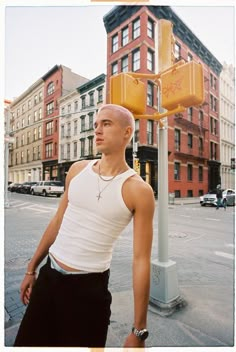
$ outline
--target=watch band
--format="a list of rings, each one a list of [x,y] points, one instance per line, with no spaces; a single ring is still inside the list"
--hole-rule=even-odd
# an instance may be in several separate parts
[[[132,327],[132,333],[136,336],[142,341],[146,340],[149,334],[148,330],[144,328],[145,329],[140,329],[140,330],[134,327]]]

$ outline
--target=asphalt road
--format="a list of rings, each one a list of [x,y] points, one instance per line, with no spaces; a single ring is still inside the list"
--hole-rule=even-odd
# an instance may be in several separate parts
[[[180,286],[184,287],[196,285],[196,289],[205,285],[233,287],[234,273],[234,207],[228,207],[226,211],[209,207],[202,207],[198,204],[188,204],[184,205],[170,205],[168,210],[169,226],[169,257],[177,263],[178,279]],[[32,255],[41,237],[43,232],[56,210],[60,199],[49,197],[33,196],[13,193],[9,195],[10,207],[5,210],[5,310],[5,327],[7,328],[19,322],[24,312],[24,308],[19,299],[19,288],[27,263]],[[110,290],[114,293],[125,292],[131,289],[132,285],[131,275],[132,257],[132,223],[125,230],[117,242],[112,261],[110,283]],[[157,230],[158,216],[156,212],[154,222],[154,235],[152,255],[153,259],[157,258]],[[228,297],[227,304],[233,309],[233,294]],[[232,341],[232,329],[226,333],[225,339]]]

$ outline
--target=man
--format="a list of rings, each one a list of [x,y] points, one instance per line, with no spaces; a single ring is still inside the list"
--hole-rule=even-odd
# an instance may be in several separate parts
[[[35,253],[29,263],[26,274],[21,285],[21,300],[28,306],[15,341],[15,346],[56,346],[105,347],[110,315],[111,294],[108,290],[109,270],[114,242],[133,217],[133,271],[134,315],[133,326],[129,335],[124,342],[124,347],[144,347],[144,341],[148,334],[147,328],[147,309],[149,297],[150,271],[150,262],[153,228],[153,217],[155,205],[152,188],[128,166],[125,160],[125,150],[133,135],[134,129],[134,120],[132,114],[125,108],[110,103],[101,107],[96,117],[95,124],[95,142],[98,151],[102,153],[101,159],[90,161],[86,160],[74,163],[67,174],[65,192],[55,215],[46,229]],[[48,254],[47,262],[40,270],[39,276],[36,281],[36,271],[38,266]]]
[[[223,198],[223,194],[220,183],[219,185],[217,185],[216,193],[217,201],[217,205],[216,210],[220,209],[218,208],[222,206],[223,206],[225,211],[226,209],[226,205],[222,198]]]

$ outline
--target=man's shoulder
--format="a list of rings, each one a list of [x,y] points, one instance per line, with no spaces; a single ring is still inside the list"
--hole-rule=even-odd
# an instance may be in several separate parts
[[[80,160],[82,161],[77,161],[72,164],[70,168],[68,173],[68,177],[71,179],[72,178],[82,171],[91,161],[92,160]]]
[[[127,193],[130,197],[135,198],[142,199],[142,197],[154,198],[154,193],[152,187],[137,174],[135,174],[135,175],[129,178],[126,183],[125,193]]]

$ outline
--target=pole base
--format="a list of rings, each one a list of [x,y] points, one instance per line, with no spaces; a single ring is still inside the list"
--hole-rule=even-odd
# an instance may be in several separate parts
[[[167,262],[160,262],[157,260],[152,261],[151,274],[151,281],[150,300],[151,308],[155,307],[156,312],[160,314],[166,315],[170,315],[175,311],[177,307],[183,306],[183,299],[180,298],[177,276],[176,263],[170,260]]]

